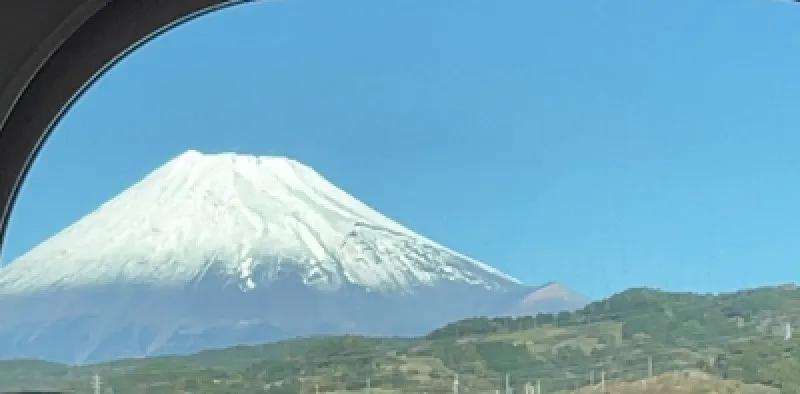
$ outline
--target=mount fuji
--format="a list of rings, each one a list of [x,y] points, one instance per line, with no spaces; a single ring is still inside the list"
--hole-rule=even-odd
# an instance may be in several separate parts
[[[227,153],[211,155],[189,150],[157,169],[136,184],[0,270],[0,358],[39,358],[81,363],[119,358],[193,352],[209,348],[264,342],[294,336],[349,333],[376,335],[419,335],[449,321],[480,315],[531,314],[580,308],[589,301],[556,283],[532,287],[483,263],[442,246],[389,219],[332,184],[310,167],[284,157],[259,157]]]

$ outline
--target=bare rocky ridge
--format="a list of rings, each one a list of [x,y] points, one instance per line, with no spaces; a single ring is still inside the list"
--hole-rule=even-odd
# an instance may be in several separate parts
[[[451,250],[417,234],[372,209],[336,187],[312,169],[291,159],[230,154],[206,155],[192,150],[175,158],[93,212],[46,241],[0,271],[0,358],[32,357],[79,363],[123,357],[189,352],[244,343],[257,343],[293,336],[354,332],[375,335],[417,335],[449,321],[479,315],[522,314],[578,308],[588,301],[556,283],[536,289],[485,264]]]

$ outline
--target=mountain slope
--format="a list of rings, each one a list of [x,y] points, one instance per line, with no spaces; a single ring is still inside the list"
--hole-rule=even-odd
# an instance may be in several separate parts
[[[67,287],[119,281],[166,286],[181,285],[202,275],[208,270],[210,261],[224,261],[226,272],[250,284],[254,260],[269,260],[309,266],[307,279],[322,287],[339,287],[344,281],[376,289],[394,289],[426,284],[441,278],[463,280],[480,275],[489,286],[515,286],[520,282],[482,263],[465,257],[416,234],[382,215],[336,187],[310,168],[287,158],[242,156],[233,154],[205,155],[190,150],[176,158],[101,207],[20,258],[0,274],[0,291],[14,293],[40,289],[48,286]],[[405,258],[391,260],[391,264],[379,264],[380,259],[404,253],[404,243],[414,243],[415,249],[429,247],[437,253],[437,260]],[[444,256],[460,261],[460,265],[439,272]],[[378,254],[371,256],[363,242],[373,242]]]
[[[330,183],[312,169],[288,158],[228,154],[206,155],[191,150],[175,158],[93,212],[46,241],[0,271],[0,356],[31,356],[78,362],[118,357],[187,352],[210,347],[259,342],[296,335],[354,332],[376,335],[416,335],[444,322],[470,316],[501,313],[535,289],[481,262],[462,255],[417,234],[372,209]],[[535,301],[524,310],[536,310]]]

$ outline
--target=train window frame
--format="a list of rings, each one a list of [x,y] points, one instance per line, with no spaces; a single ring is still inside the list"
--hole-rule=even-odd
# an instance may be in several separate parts
[[[109,69],[134,50],[162,34],[198,17],[226,8],[254,2],[259,0],[176,0],[167,2],[158,0],[60,0],[56,2],[33,2],[26,0],[6,0],[0,7],[0,42],[0,51],[9,55],[0,66],[0,253],[2,249],[9,220],[19,189],[40,149],[49,136],[54,126],[84,92]]]

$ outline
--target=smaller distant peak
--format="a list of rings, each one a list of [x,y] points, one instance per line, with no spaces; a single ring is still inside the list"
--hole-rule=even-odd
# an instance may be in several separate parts
[[[561,288],[565,288],[562,284],[556,281],[551,281],[542,285],[538,288],[539,290],[544,289]]]
[[[536,299],[543,298],[559,297],[572,298],[578,298],[583,299],[584,297],[568,288],[559,282],[555,281],[551,281],[535,289],[529,296]]]

